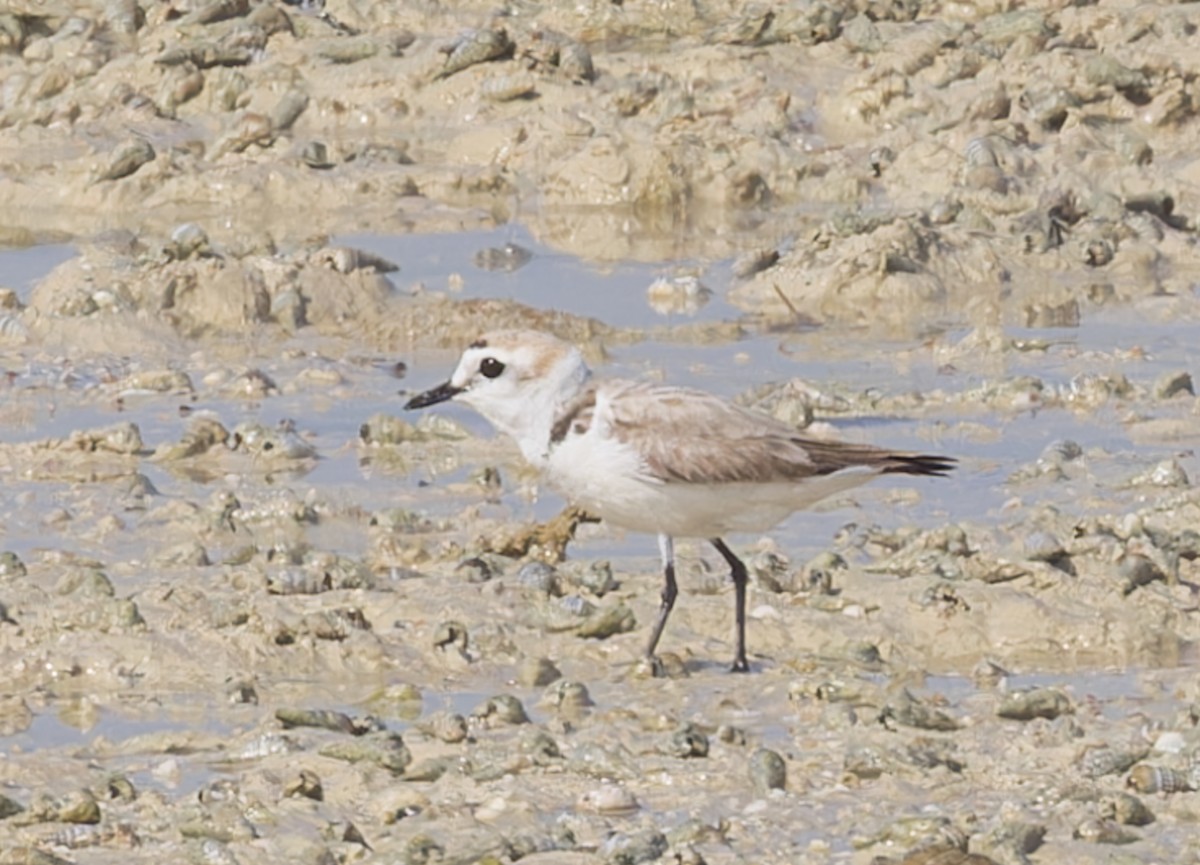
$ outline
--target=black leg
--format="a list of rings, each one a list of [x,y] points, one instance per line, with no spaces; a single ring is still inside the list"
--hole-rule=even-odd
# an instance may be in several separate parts
[[[674,561],[664,564],[664,584],[661,596],[661,603],[646,651],[646,657],[653,661],[656,647],[677,596]]]
[[[745,632],[746,628],[746,600],[748,577],[745,565],[725,544],[719,537],[709,540],[730,566],[732,579],[734,583],[735,596],[736,646],[734,661],[731,668],[731,672],[749,672],[749,666],[746,654]]]

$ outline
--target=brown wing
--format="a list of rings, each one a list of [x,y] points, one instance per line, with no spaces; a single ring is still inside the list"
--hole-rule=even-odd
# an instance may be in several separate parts
[[[611,382],[605,390],[609,400],[607,421],[616,437],[642,453],[649,475],[661,480],[701,483],[796,481],[861,465],[887,473],[942,475],[953,467],[953,459],[891,451],[870,446],[806,437],[776,419],[746,409],[702,391],[630,382]]]

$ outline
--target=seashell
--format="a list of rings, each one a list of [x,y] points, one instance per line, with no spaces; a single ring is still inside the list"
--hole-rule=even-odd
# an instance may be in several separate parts
[[[289,130],[310,104],[310,97],[306,92],[294,89],[290,89],[284,94],[270,111],[269,120],[272,129],[276,134]]]
[[[483,583],[492,579],[494,572],[490,564],[487,560],[476,556],[463,560],[456,565],[454,572],[464,574],[468,583]]]
[[[224,842],[207,837],[200,845],[198,859],[206,865],[240,865],[239,861]]]
[[[380,728],[377,722],[371,718],[359,720],[353,719],[345,713],[331,710],[283,707],[276,710],[275,716],[287,730],[297,727],[314,727],[357,736]]]
[[[468,735],[468,727],[467,720],[462,714],[446,711],[441,711],[432,714],[415,725],[419,729],[443,742],[452,744],[464,741]]]
[[[412,760],[412,756],[400,735],[386,732],[376,732],[349,739],[340,739],[319,749],[319,755],[352,763],[365,762],[373,763],[398,775],[403,773]]]
[[[622,602],[598,608],[573,630],[580,638],[605,639],[616,634],[627,633],[636,628],[637,622],[632,610]]]
[[[299,746],[291,738],[275,732],[268,732],[256,737],[252,740],[239,748],[230,752],[233,759],[238,760],[257,760],[265,757],[290,753],[300,750]]]
[[[1016,720],[1027,721],[1037,718],[1054,719],[1062,715],[1073,713],[1074,709],[1068,696],[1059,690],[1051,688],[1038,688],[1028,691],[1009,695],[1002,701],[996,712],[999,717]]]
[[[250,0],[206,0],[193,6],[192,10],[180,19],[181,24],[210,24],[246,15],[250,8]]]
[[[548,706],[557,712],[566,712],[576,714],[594,705],[587,688],[583,683],[566,680],[558,680],[545,690],[539,702],[542,705]]]
[[[1145,477],[1144,482],[1154,486],[1167,487],[1186,487],[1190,485],[1190,480],[1186,472],[1176,459],[1172,458],[1158,463]]]
[[[1108,793],[1101,797],[1098,804],[1098,811],[1101,819],[1112,820],[1125,825],[1147,825],[1155,821],[1155,816],[1137,796],[1121,791]]]
[[[903,725],[924,729],[944,731],[953,731],[960,728],[960,723],[926,701],[915,697],[907,688],[903,688],[885,705],[880,714],[880,719],[885,722],[891,718]]]
[[[573,572],[572,579],[579,585],[598,598],[603,596],[618,587],[618,582],[613,576],[611,564],[606,560],[599,560],[589,563],[587,567]]]
[[[848,747],[843,758],[843,769],[856,777],[866,780],[872,780],[880,777],[889,769],[891,761],[880,748],[870,745],[854,745]]]
[[[1114,257],[1115,251],[1114,245],[1107,237],[1094,236],[1081,241],[1080,248],[1083,263],[1091,267],[1101,267],[1110,263]]]
[[[245,17],[246,24],[260,29],[268,36],[283,32],[290,33],[295,32],[291,19],[280,7],[267,3],[254,6]]]
[[[958,750],[955,743],[930,737],[921,737],[906,745],[898,755],[903,760],[916,767],[927,770],[941,766],[955,773],[961,773],[967,767],[958,756]]]
[[[1186,371],[1168,372],[1156,380],[1153,388],[1155,397],[1159,399],[1169,399],[1182,394],[1195,396],[1195,391],[1191,374]]]
[[[530,658],[526,657],[518,664],[516,678],[519,683],[527,687],[544,687],[562,678],[562,673],[550,659],[544,658]]]
[[[851,7],[841,3],[814,2],[810,4],[777,6],[777,13],[771,29],[777,34],[780,41],[795,41],[807,46],[833,40],[840,34],[842,22]],[[890,4],[872,4],[872,19],[885,20],[895,9],[905,7],[905,3],[898,2]]]
[[[121,179],[132,175],[142,167],[156,158],[156,153],[150,143],[140,138],[135,138],[126,141],[115,148],[111,157],[104,167],[100,169],[96,177],[97,181]]]
[[[854,846],[863,846],[883,842],[908,846],[917,845],[917,849],[908,855],[914,855],[919,851],[937,851],[938,855],[931,859],[917,861],[937,863],[941,857],[952,850],[962,852],[967,848],[969,837],[946,816],[918,816],[895,819],[873,837],[853,840]],[[947,861],[956,862],[961,861],[951,856]]]
[[[190,63],[201,69],[207,69],[218,66],[240,66],[249,64],[255,58],[256,48],[252,45],[229,42],[194,41],[186,44],[169,48],[155,58],[155,62],[164,66],[177,66]],[[265,43],[265,33],[259,32]]]
[[[546,766],[562,759],[562,754],[557,742],[551,735],[544,730],[534,728],[531,733],[523,737],[520,743],[520,752],[538,766]]]
[[[310,141],[303,145],[300,155],[301,159],[308,167],[320,170],[332,168],[335,163],[330,159],[327,145],[320,141]]]
[[[0,315],[0,338],[14,342],[18,341],[22,341],[28,337],[29,332],[19,314],[4,313]]]
[[[320,58],[333,64],[344,65],[352,64],[375,56],[387,47],[375,37],[370,35],[329,38],[316,48],[315,55]]]
[[[212,158],[214,160],[228,153],[241,153],[253,145],[258,144],[266,147],[274,138],[274,131],[271,119],[261,113],[247,111],[242,113],[213,145]]]
[[[1122,593],[1127,596],[1141,587],[1157,581],[1166,582],[1168,577],[1159,566],[1146,556],[1135,553],[1124,553],[1117,564],[1118,575],[1122,582]]]
[[[195,255],[204,255],[210,251],[210,240],[204,229],[195,223],[189,223],[178,224],[172,231],[169,245],[165,251],[172,260],[180,261],[185,260]]]
[[[611,863],[645,863],[657,861],[667,853],[669,844],[664,834],[656,829],[651,828],[631,833],[617,832],[609,836],[600,846],[598,851],[600,861]]]
[[[361,270],[370,269],[379,274],[396,272],[401,268],[387,259],[367,251],[349,247],[325,247],[313,253],[309,260],[313,265],[328,267],[338,272],[348,274]]]
[[[536,95],[537,81],[531,74],[524,72],[515,74],[489,77],[482,85],[479,90],[481,97],[491,102],[500,103],[529,98]]]
[[[552,565],[548,565],[541,561],[527,561],[517,572],[517,583],[523,588],[529,589],[545,595],[562,595],[562,586],[559,582],[558,573]]]
[[[470,66],[511,55],[515,47],[504,28],[484,28],[464,30],[449,43],[441,47],[439,51],[447,55],[444,65],[434,76],[435,80],[447,77]]]
[[[688,275],[668,279],[664,278],[657,279],[647,288],[647,303],[657,313],[661,315],[679,314],[694,315],[708,302],[712,295],[712,291],[701,283],[697,277]]]
[[[317,801],[323,801],[324,795],[323,787],[320,777],[310,770],[302,769],[297,778],[286,784],[283,789],[283,796],[289,798],[299,796]]]
[[[1106,745],[1086,747],[1075,760],[1086,777],[1095,778],[1125,772],[1145,757],[1149,752],[1149,748],[1132,751],[1112,748]]]
[[[774,248],[759,248],[740,254],[735,260],[732,267],[733,276],[738,279],[747,279],[776,265],[780,259],[780,252]]]
[[[70,825],[52,835],[47,839],[49,844],[70,849],[77,849],[98,846],[119,846],[128,847],[137,846],[138,840],[131,827],[125,824],[120,824],[116,826],[100,827],[92,825]]]
[[[245,679],[238,679],[227,685],[225,693],[228,701],[232,704],[257,705],[259,700],[257,691],[253,682]]]
[[[1139,93],[1145,91],[1150,85],[1150,80],[1144,72],[1127,67],[1111,54],[1091,51],[1083,64],[1082,71],[1084,80],[1095,86],[1111,87],[1121,92],[1133,91]]]
[[[408,865],[426,865],[426,863],[436,863],[444,861],[445,855],[445,847],[427,834],[417,834],[406,843],[403,860]]]
[[[340,607],[308,613],[301,618],[302,625],[310,634],[318,639],[338,641],[347,639],[353,631],[364,631],[371,630],[371,625],[360,609],[353,607]]]
[[[471,721],[481,723],[486,727],[494,727],[502,724],[507,725],[516,725],[529,723],[529,718],[520,700],[514,696],[505,694],[490,698],[471,712]]]
[[[101,819],[101,811],[98,803],[92,794],[87,791],[79,791],[66,797],[56,808],[52,819],[71,824],[98,824]]]
[[[1098,844],[1123,844],[1132,843],[1139,840],[1139,836],[1124,829],[1115,821],[1103,819],[1093,819],[1082,822],[1074,831],[1072,836],[1076,839]]]
[[[898,865],[1000,865],[993,859],[980,854],[968,853],[963,849],[955,846],[939,843],[928,846],[924,846],[905,855],[903,859],[899,860]],[[886,860],[891,863],[896,860]]]
[[[586,791],[577,798],[576,803],[576,810],[589,811],[608,816],[623,816],[634,813],[640,806],[635,796],[620,784],[612,783],[604,783],[599,787]]]
[[[591,53],[587,47],[581,43],[571,40],[561,48],[558,66],[561,73],[570,80],[579,83],[592,82],[595,78],[595,72]]]
[[[475,253],[473,260],[474,265],[482,270],[511,273],[526,265],[534,257],[532,252],[517,244],[510,242],[499,248],[493,247],[482,249]]]
[[[1131,770],[1126,782],[1126,786],[1140,793],[1160,793],[1169,794],[1179,792],[1189,792],[1197,789],[1191,773],[1186,773],[1175,769],[1144,764],[1139,764]]]
[[[995,167],[1000,165],[995,146],[989,136],[970,138],[965,148],[965,154],[966,164],[971,167]]]
[[[190,64],[185,64],[169,70],[158,89],[156,102],[163,115],[173,116],[176,108],[194,98],[203,91],[205,80],[203,72]]]
[[[101,9],[102,18],[111,32],[124,35],[130,35],[134,33],[145,24],[145,15],[136,0],[104,0]]]
[[[1023,544],[1025,557],[1032,561],[1040,561],[1051,565],[1069,574],[1075,574],[1075,569],[1068,553],[1063,546],[1062,542],[1054,535],[1046,531],[1034,531],[1025,538]]]
[[[689,723],[672,733],[665,749],[668,754],[680,758],[707,757],[709,750],[709,741],[707,735],[693,724]]]
[[[775,751],[759,747],[750,755],[748,770],[752,786],[759,795],[766,795],[770,790],[779,789],[785,789],[787,777],[786,764],[781,756]]]

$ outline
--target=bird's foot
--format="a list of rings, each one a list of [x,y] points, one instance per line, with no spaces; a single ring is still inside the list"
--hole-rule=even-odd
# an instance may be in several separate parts
[[[661,658],[656,655],[646,655],[639,660],[635,668],[635,672],[639,677],[648,678],[665,678],[668,674]]]
[[[644,678],[659,678],[676,679],[685,677],[689,675],[687,664],[679,655],[672,652],[665,652],[660,655],[653,655],[645,656],[636,664],[636,674]]]
[[[743,656],[742,656],[735,659],[731,667],[731,672],[738,673],[746,673],[750,672],[750,667],[747,659]]]

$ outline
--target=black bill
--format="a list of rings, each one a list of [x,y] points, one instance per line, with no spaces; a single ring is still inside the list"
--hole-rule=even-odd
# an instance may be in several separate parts
[[[432,389],[411,398],[403,407],[407,410],[418,409],[443,402],[451,399],[458,394],[462,392],[463,388],[452,386],[448,381]]]

